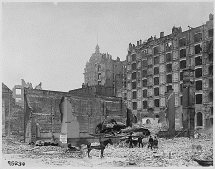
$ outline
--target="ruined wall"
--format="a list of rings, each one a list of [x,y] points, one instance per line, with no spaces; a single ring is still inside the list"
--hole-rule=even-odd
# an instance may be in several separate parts
[[[79,123],[79,129],[78,134],[80,137],[84,137],[90,133],[94,133],[96,125],[104,120],[105,116],[116,119],[118,121],[125,123],[126,117],[126,107],[121,102],[121,98],[105,97],[99,96],[95,97],[91,96],[71,96],[71,94],[66,92],[50,91],[45,90],[29,89],[25,89],[24,101],[25,103],[24,115],[25,141],[28,142],[34,141],[40,138],[51,138],[52,134],[59,138],[60,133],[68,130],[62,130],[61,125],[62,120],[66,123],[73,120]],[[66,112],[71,112],[76,116],[68,115],[66,119],[62,116]],[[75,126],[77,125],[70,125],[68,131],[72,133]],[[67,127],[69,125],[62,124]],[[64,97],[68,98],[65,101]],[[71,137],[75,135],[68,135]],[[76,138],[77,134],[75,134]]]
[[[45,137],[51,137],[52,133],[55,135],[59,135],[61,128],[61,120],[60,109],[59,104],[60,106],[61,99],[63,96],[67,96],[69,94],[66,92],[50,91],[46,90],[30,89],[25,89],[24,100],[24,121],[25,137],[27,142],[34,141],[38,138]]]
[[[104,96],[112,97],[115,96],[114,93],[114,87],[112,86],[96,85],[94,86],[81,86],[83,87],[78,89],[72,90],[70,90],[69,93],[73,95],[79,96],[83,96],[83,95],[87,97],[89,95],[93,96],[97,95]]]
[[[90,132],[91,134],[95,133],[95,129],[98,124],[102,122],[107,116],[107,120],[114,119],[119,122],[127,123],[126,122],[126,109],[125,105],[123,105],[120,98],[100,97],[96,97],[92,98],[86,97],[71,96],[63,99],[62,104],[61,102],[61,107],[63,115],[63,120],[62,125],[61,132],[67,134],[67,138],[77,138],[77,136],[82,137],[89,137]],[[76,127],[79,126],[79,128]],[[67,118],[64,117],[66,116]],[[73,124],[75,123],[76,125]]]
[[[3,99],[2,102],[2,136],[5,136],[5,103]]]
[[[23,136],[24,132],[24,127],[23,122],[24,122],[23,118],[24,118],[23,112],[23,108],[21,106],[15,105],[15,100],[13,97],[13,93],[6,85],[2,83],[2,136],[6,136],[10,137],[17,136]]]

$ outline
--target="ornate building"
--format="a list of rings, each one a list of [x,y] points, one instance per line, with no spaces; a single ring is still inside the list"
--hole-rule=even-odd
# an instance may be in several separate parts
[[[118,91],[118,90],[122,89],[123,81],[123,64],[118,56],[116,60],[113,60],[111,55],[107,53],[108,54],[104,54],[100,53],[98,44],[97,43],[95,50],[95,51],[90,58],[89,62],[86,63],[86,66],[84,72],[84,81],[85,85],[92,86],[100,85],[104,86],[113,87],[114,89],[114,95],[117,95]]]

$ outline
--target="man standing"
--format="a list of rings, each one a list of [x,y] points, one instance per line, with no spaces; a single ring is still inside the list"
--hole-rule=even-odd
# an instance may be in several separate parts
[[[142,137],[140,135],[138,138],[139,148],[141,144],[143,149]]]
[[[158,148],[158,140],[156,136],[154,138],[154,143],[153,141],[154,148]]]
[[[131,148],[132,147],[133,148],[132,136],[132,133],[131,133],[128,139],[129,139],[129,148]]]
[[[152,150],[153,144],[153,140],[152,136],[150,136],[149,141],[148,149],[150,146],[151,148]]]

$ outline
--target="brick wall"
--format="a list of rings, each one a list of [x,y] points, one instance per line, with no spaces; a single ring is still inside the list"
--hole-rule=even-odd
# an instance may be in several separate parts
[[[62,101],[61,106],[63,117],[64,115],[62,125],[63,125],[62,132],[67,134],[69,139],[70,138],[77,138],[77,136],[82,137],[90,137],[89,133],[94,133],[97,125],[102,122],[106,117],[106,120],[115,119],[116,121],[126,123],[126,119],[127,115],[126,112],[127,110],[125,106],[121,101],[122,100],[118,98],[102,97],[96,97],[92,98],[86,97],[71,96],[63,99],[63,103]],[[78,125],[74,126],[74,123]],[[79,128],[76,127],[79,126]]]
[[[41,137],[46,136],[46,135],[51,136],[51,132],[56,133],[60,133],[61,125],[60,105],[61,99],[63,96],[67,96],[68,94],[67,92],[51,91],[46,90],[30,89],[25,89],[24,100],[25,105],[24,108],[24,121],[25,137],[29,132],[31,136],[28,141],[33,141],[37,139],[37,137]],[[27,130],[27,125],[28,123],[32,124],[29,126],[31,126],[29,130]]]
[[[104,120],[105,116],[109,116],[110,118],[114,118],[118,121],[125,123],[126,119],[126,107],[122,103],[120,98],[99,96],[94,97],[88,95],[76,96],[71,96],[71,93],[67,92],[49,91],[45,90],[29,89],[25,89],[24,102],[25,102],[24,115],[25,136],[29,135],[32,137],[26,140],[27,142],[33,141],[39,138],[47,136],[48,137],[52,135],[52,131],[54,135],[59,135],[61,132],[61,123],[63,111],[60,106],[64,100],[62,99],[65,95],[69,98],[71,106],[72,111],[77,114],[77,120],[80,124],[80,133],[94,133],[96,125]],[[27,124],[30,124],[30,128],[27,130]]]

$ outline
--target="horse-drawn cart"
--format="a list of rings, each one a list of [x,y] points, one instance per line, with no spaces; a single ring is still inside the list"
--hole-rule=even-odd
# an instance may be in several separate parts
[[[118,138],[120,138],[116,136],[112,136],[102,133],[98,133],[100,134],[91,134],[89,135],[94,136],[86,142],[88,143],[84,143],[78,146],[71,146],[70,142],[68,145],[68,147],[65,152],[66,153],[70,153],[73,157],[82,158],[86,155],[87,152],[88,157],[92,157],[90,156],[90,152],[92,149],[101,150],[101,158],[105,157],[103,155],[104,150],[108,144],[109,144],[113,145],[112,138],[113,140]],[[93,140],[95,139],[100,141],[99,142],[97,145],[92,144],[96,142]],[[94,139],[92,139],[93,137]]]

